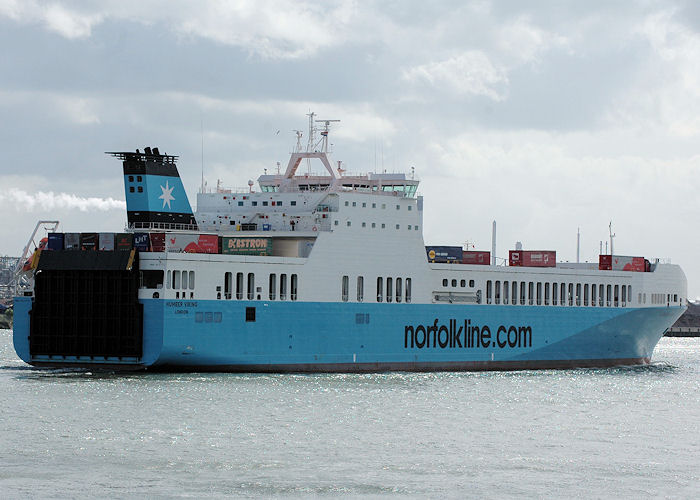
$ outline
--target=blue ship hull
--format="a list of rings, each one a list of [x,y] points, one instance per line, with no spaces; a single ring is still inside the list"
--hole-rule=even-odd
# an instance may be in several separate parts
[[[14,343],[16,352],[25,362],[39,366],[99,366],[124,369],[203,370],[253,372],[371,372],[395,370],[410,371],[503,370],[541,368],[595,367],[649,363],[655,346],[666,330],[685,311],[684,307],[625,308],[487,305],[327,303],[204,300],[176,301],[156,299],[143,300],[143,356],[138,358],[55,356],[30,356],[29,342],[31,298],[16,298]]]

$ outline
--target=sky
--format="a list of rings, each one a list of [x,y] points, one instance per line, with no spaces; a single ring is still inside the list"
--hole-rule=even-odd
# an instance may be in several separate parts
[[[700,4],[692,1],[369,1],[239,0],[235,1],[135,0],[76,1],[0,0],[0,248],[0,255],[19,256],[38,219],[59,219],[63,231],[121,231],[126,221],[121,164],[103,153],[158,145],[161,152],[179,155],[179,170],[194,205],[203,170],[208,186],[243,187],[280,161],[284,167],[295,142],[293,129],[305,129],[310,110],[322,118],[342,120],[331,131],[334,155],[350,173],[409,172],[413,166],[425,201],[423,232],[427,245],[473,245],[477,249],[490,250],[492,221],[497,220],[497,255],[504,258],[519,240],[525,249],[556,250],[559,260],[576,261],[576,231],[581,231],[581,261],[595,261],[613,223],[615,254],[655,258],[681,265],[687,275],[690,298],[700,297],[700,179]]]

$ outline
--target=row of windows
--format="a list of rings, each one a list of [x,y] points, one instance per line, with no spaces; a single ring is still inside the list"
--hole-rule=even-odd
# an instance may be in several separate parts
[[[409,304],[411,301],[411,277],[404,280],[400,277],[395,278],[395,280],[391,277],[386,277],[386,290],[384,287],[384,277],[377,277],[377,302],[391,302],[395,300],[398,304],[404,300]],[[342,276],[341,283],[341,300],[346,303],[349,299],[349,276]],[[364,276],[358,276],[356,282],[357,302],[364,302]]]
[[[372,203],[370,207],[374,209],[378,207],[376,203]],[[363,201],[361,207],[365,208],[367,207],[367,203]],[[350,202],[349,201],[345,201],[344,205],[347,206],[345,207],[350,206]],[[356,207],[358,202],[354,201],[352,203],[352,207]],[[407,208],[408,211],[412,211],[412,205],[408,205]],[[386,204],[384,203],[382,204],[381,205],[381,209],[386,209]],[[396,210],[400,210],[400,206],[398,203],[396,206]]]
[[[548,305],[589,306],[625,307],[628,301],[632,301],[632,294],[631,285],[614,285],[570,283],[556,283],[495,281],[487,280],[486,285],[486,303],[521,305]]]
[[[448,287],[450,283],[449,279],[443,279],[442,282],[442,286],[444,287]],[[466,286],[466,280],[462,278],[459,282],[459,286],[463,288],[467,287]],[[452,279],[451,281],[451,286],[453,287],[457,287],[457,279]],[[472,288],[476,285],[473,279],[469,281],[469,287]]]
[[[408,230],[418,230],[420,226],[416,225],[410,225],[406,225]],[[353,222],[350,221],[346,221],[346,226],[351,227]],[[374,222],[371,223],[371,228],[376,228],[377,224]],[[367,222],[362,222],[361,224],[363,228],[367,227]],[[383,223],[382,222],[380,228],[385,229],[387,224]],[[335,219],[334,223],[335,227],[339,225],[339,221]],[[400,228],[400,224],[396,224],[395,227],[398,231]]]
[[[283,202],[281,201],[274,201],[270,202],[266,201],[262,201],[261,204],[263,206],[269,206],[267,205],[276,206],[283,206]],[[252,207],[258,206],[258,201],[252,201],[250,202]],[[289,202],[291,206],[297,206],[297,201],[293,200]],[[238,201],[236,206],[244,206],[245,202],[243,201]]]
[[[261,300],[262,287],[255,287],[255,273],[248,273],[246,278],[242,272],[237,272],[235,278],[235,296],[236,300],[242,300],[244,296],[249,300]],[[277,283],[277,274],[271,273],[268,280],[268,296],[269,300],[276,300],[279,292],[279,300],[287,300],[288,282],[288,275],[283,273],[279,275],[279,289]],[[227,271],[224,275],[224,299],[231,300],[234,296],[234,288],[233,273]],[[298,278],[296,273],[289,276],[289,299],[293,301],[297,301]],[[217,298],[221,298],[219,293]]]
[[[650,294],[650,299],[652,304],[667,304],[671,302],[671,294],[655,293]],[[673,298],[673,302],[678,302],[678,295],[674,293]],[[646,294],[639,294],[643,296],[641,298],[645,304],[646,302]]]
[[[383,277],[377,277],[377,302],[382,302],[384,298],[389,304],[394,298],[398,304],[402,301],[402,294],[407,304],[411,302],[411,292],[412,283],[411,278],[405,278],[405,291],[402,293],[402,278],[400,277],[395,278],[395,293],[393,293],[394,288],[393,286],[394,280],[390,277],[386,277],[386,295],[382,296],[383,288]]]
[[[167,271],[166,284],[166,288],[176,290],[183,289],[188,289],[193,290],[195,287],[195,271],[185,271],[175,270],[173,271]]]

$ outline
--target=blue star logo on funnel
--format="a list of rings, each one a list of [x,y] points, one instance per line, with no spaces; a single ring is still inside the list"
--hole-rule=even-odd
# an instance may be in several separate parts
[[[163,207],[164,209],[167,203],[168,209],[172,208],[170,202],[176,199],[172,196],[172,192],[175,186],[171,187],[170,188],[167,180],[165,186],[160,186],[162,191],[162,195],[158,198],[163,200]]]

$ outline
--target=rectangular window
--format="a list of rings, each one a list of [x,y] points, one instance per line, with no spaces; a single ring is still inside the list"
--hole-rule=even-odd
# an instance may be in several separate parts
[[[188,287],[188,272],[186,271],[182,271],[182,289],[187,289]]]
[[[189,286],[190,290],[193,290],[195,287],[195,273],[194,271],[190,271],[189,274]]]
[[[592,286],[591,284],[591,306],[596,306],[597,296],[597,292],[596,294],[597,289],[597,285],[593,284]]]
[[[297,300],[297,295],[298,281],[297,274],[292,274],[291,276],[290,287],[290,298],[293,302]]]
[[[495,304],[500,304],[501,292],[501,282],[499,281],[495,281],[494,300]]]
[[[574,302],[574,291],[573,284],[569,282],[568,287],[568,300],[567,302],[569,306],[573,306]]]
[[[269,293],[269,300],[275,300],[276,296],[276,274],[272,273],[269,276],[269,285],[268,289]]]
[[[607,285],[606,290],[606,303],[607,307],[611,307],[612,303],[612,287],[611,285]]]
[[[561,307],[566,305],[566,284],[561,282],[560,287],[560,303]]]
[[[377,302],[382,302],[383,298],[383,278],[378,276],[377,281]]]
[[[247,280],[247,299],[252,301],[255,297],[255,278],[254,273],[248,273]]]
[[[259,202],[255,201],[250,202],[252,203],[252,206],[256,206],[259,204],[257,203]]]
[[[599,285],[598,302],[599,306],[602,307],[604,306],[604,285],[602,284]]]
[[[466,288],[466,282],[463,278],[461,281],[460,279],[460,287],[464,288],[465,286]]]
[[[364,280],[363,276],[358,276],[357,279],[357,301],[359,302],[363,302],[364,294]]]
[[[558,283],[554,282],[556,283],[552,283],[552,305],[556,306],[557,304],[558,306],[558,294],[559,292],[558,287]]]
[[[236,274],[236,299],[239,300],[243,299],[243,288],[244,284],[243,279],[243,274],[244,273],[240,272]]]
[[[442,285],[443,287],[447,287],[448,285],[448,279],[443,279],[442,281]]]
[[[521,305],[525,305],[526,301],[526,283],[524,282],[520,282],[520,303]]]
[[[341,299],[343,302],[347,302],[348,300],[349,286],[349,277],[345,275],[343,277],[342,275],[341,286]]]
[[[255,322],[256,318],[256,316],[255,312],[256,312],[255,307],[246,307],[245,316],[246,323],[247,322]]]
[[[583,300],[583,304],[584,306],[588,306],[589,298],[589,285],[587,284],[584,285]]]
[[[179,271],[173,271],[173,289],[180,289],[180,282],[181,272]]]
[[[528,286],[528,304],[533,306],[534,302],[534,283],[529,281]]]
[[[619,285],[615,285],[614,288],[614,307],[619,307]]]
[[[166,288],[169,289],[170,289],[172,285],[171,282],[171,271],[167,271],[166,280]]]
[[[509,304],[509,283],[508,281],[504,281],[503,286],[503,304]]]
[[[405,302],[410,304],[411,300],[411,278],[406,278],[405,281]]]
[[[287,275],[285,274],[280,274],[280,292],[279,296],[280,300],[286,300],[287,296]]]
[[[244,202],[242,201],[238,201],[238,206],[243,206],[244,204]]]
[[[513,281],[511,286],[512,286],[511,302],[513,305],[517,305],[518,301],[518,283],[517,281]]]
[[[537,281],[536,286],[536,301],[537,305],[542,305],[542,283]]]
[[[263,201],[262,204],[264,206],[268,206],[268,201]]]
[[[622,286],[621,295],[622,307],[625,307],[626,305],[627,300],[626,291],[627,287],[624,285]]]
[[[581,285],[582,284],[578,283],[576,285],[576,293],[575,298],[576,302],[576,306],[580,306],[581,304]]]
[[[487,280],[486,285],[486,302],[487,304],[491,304],[492,300],[492,282],[491,280]]]
[[[386,302],[392,302],[393,290],[393,285],[392,278],[387,276],[386,281]]]
[[[550,299],[550,283],[545,283],[544,287],[545,287],[544,301],[544,305],[549,305]]]
[[[396,287],[395,285],[396,291],[395,289],[396,295],[396,302],[399,303],[402,301],[402,278],[398,277],[397,279],[396,277]]]
[[[226,272],[224,278],[224,298],[229,301],[232,297],[232,284],[233,286],[232,280],[233,280],[231,272]]]
[[[290,202],[291,207],[292,206],[296,206],[297,202],[294,200]]]

